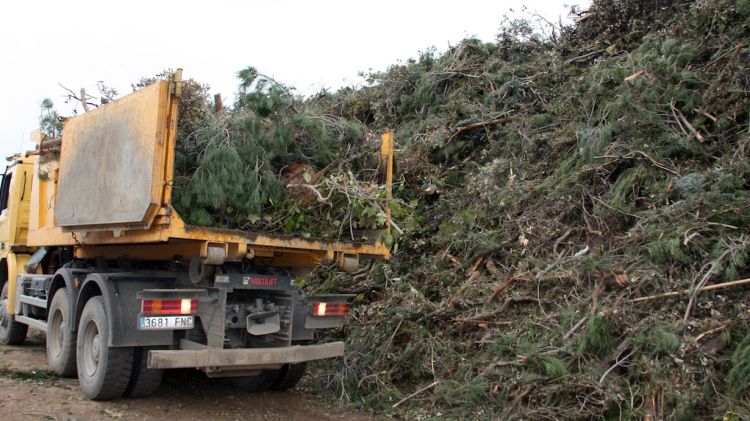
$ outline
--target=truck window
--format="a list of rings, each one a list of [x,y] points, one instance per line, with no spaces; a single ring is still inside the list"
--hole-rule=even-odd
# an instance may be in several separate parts
[[[10,184],[12,177],[12,173],[8,173],[2,178],[2,183],[0,187],[0,211],[7,209],[9,196]]]

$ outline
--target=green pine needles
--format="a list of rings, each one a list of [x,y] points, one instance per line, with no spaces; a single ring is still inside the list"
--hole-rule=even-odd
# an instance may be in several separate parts
[[[308,237],[361,239],[360,230],[372,230],[384,227],[384,194],[375,171],[363,168],[368,151],[364,130],[360,123],[322,112],[306,102],[289,88],[249,67],[239,72],[240,81],[236,103],[231,111],[212,113],[206,97],[200,104],[205,112],[189,112],[195,119],[181,122],[191,127],[191,132],[181,131],[177,143],[177,159],[173,205],[190,224],[297,235]],[[293,170],[302,168],[296,178]]]

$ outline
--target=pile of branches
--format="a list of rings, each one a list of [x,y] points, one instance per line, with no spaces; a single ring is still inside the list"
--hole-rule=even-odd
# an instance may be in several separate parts
[[[339,239],[354,241],[366,239],[370,232],[383,228],[386,220],[385,189],[382,179],[382,166],[378,159],[378,139],[368,139],[364,128],[358,121],[345,119],[320,110],[294,93],[292,89],[250,67],[239,72],[240,84],[236,102],[232,108],[223,109],[209,100],[207,86],[192,80],[185,81],[179,104],[173,206],[187,222],[194,225],[276,233],[312,238]],[[170,76],[170,70],[154,77],[143,79],[132,87],[138,89]]]
[[[397,242],[392,262],[376,263],[355,277],[321,270],[311,292],[357,293],[352,323],[337,335],[347,337],[348,352],[344,361],[324,363],[310,381],[316,388],[327,387],[342,402],[378,412],[457,417],[498,417],[502,419],[714,419],[749,418],[750,294],[750,164],[750,4],[745,0],[659,2],[651,0],[624,2],[599,0],[579,24],[544,36],[533,20],[508,21],[494,43],[468,39],[444,53],[425,51],[419,58],[370,76],[371,85],[316,98],[316,104],[376,128],[397,127],[401,203],[392,210],[407,234]]]

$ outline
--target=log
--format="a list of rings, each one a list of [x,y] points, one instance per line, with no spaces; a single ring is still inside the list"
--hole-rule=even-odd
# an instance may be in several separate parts
[[[214,97],[214,113],[218,113],[222,112],[224,108],[222,99],[221,94],[215,94]]]

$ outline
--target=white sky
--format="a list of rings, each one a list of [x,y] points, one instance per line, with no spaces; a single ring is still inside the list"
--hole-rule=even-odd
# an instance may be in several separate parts
[[[523,5],[553,21],[566,17],[570,4],[589,5],[591,0],[462,1],[368,1],[280,0],[240,1],[216,0],[199,2],[191,0],[173,1],[46,1],[5,1],[0,21],[0,158],[33,147],[28,141],[30,132],[38,127],[39,104],[44,97],[50,97],[63,115],[71,113],[62,98],[65,93],[58,83],[77,91],[82,87],[96,96],[96,82],[100,80],[117,89],[121,96],[131,92],[130,85],[141,77],[155,74],[166,68],[184,68],[184,77],[207,83],[229,103],[237,86],[236,71],[250,65],[303,93],[311,93],[322,87],[335,88],[360,82],[358,71],[383,70],[399,60],[405,60],[432,46],[442,50],[470,35],[488,41],[494,39],[503,16],[511,7],[518,11]]]

